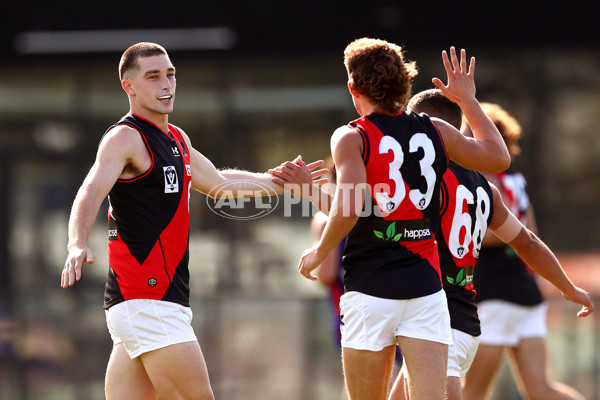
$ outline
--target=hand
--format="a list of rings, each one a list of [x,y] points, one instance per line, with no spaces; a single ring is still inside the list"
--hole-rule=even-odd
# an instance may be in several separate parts
[[[591,297],[589,293],[581,288],[575,287],[575,290],[571,293],[567,294],[563,292],[563,295],[566,299],[576,303],[582,305],[581,309],[577,314],[578,317],[584,317],[592,313],[593,309],[593,302]]]
[[[304,251],[299,263],[298,267],[299,271],[302,275],[308,279],[313,281],[319,278],[313,275],[312,276],[312,271],[318,267],[322,262],[326,255],[321,255],[316,246],[311,248]]]
[[[471,57],[469,66],[467,71],[466,58],[466,52],[463,48],[461,51],[461,59],[459,64],[455,48],[451,46],[450,53],[451,62],[448,58],[446,51],[442,51],[442,57],[448,80],[447,86],[438,78],[433,78],[432,81],[435,86],[441,90],[445,97],[454,102],[460,105],[462,101],[470,100],[475,98],[476,90],[474,81],[475,63],[475,58]]]
[[[279,166],[273,169],[269,169],[268,171],[272,176],[272,181],[288,190],[293,190],[292,184],[295,187],[306,185],[309,189],[313,184],[322,185],[328,182],[328,178],[320,178],[330,172],[326,167],[315,171],[316,168],[324,165],[324,160],[319,160],[306,165],[300,155],[293,161],[286,161]]]
[[[83,263],[94,264],[92,251],[87,247],[82,248],[76,247],[69,250],[69,253],[65,265],[61,274],[61,287],[66,288],[75,284],[75,282],[81,280],[82,269]]]

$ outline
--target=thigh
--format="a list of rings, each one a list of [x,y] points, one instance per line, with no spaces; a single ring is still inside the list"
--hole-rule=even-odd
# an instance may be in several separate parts
[[[535,393],[549,386],[546,373],[546,346],[544,338],[536,337],[538,338],[530,338],[521,340],[518,346],[512,348],[508,348],[509,358],[514,372],[515,378],[521,388],[527,393]]]
[[[387,397],[389,381],[395,355],[395,345],[386,347],[380,351],[357,350],[350,348],[343,348],[342,352],[344,375],[349,396],[353,400],[385,400]]]
[[[462,396],[461,379],[457,377],[453,376],[448,376],[447,379],[446,400],[461,400]]]
[[[158,395],[153,386],[140,359],[139,358],[131,359],[125,350],[123,344],[117,344],[113,348],[109,361],[106,374],[105,387],[106,400],[157,400]]]
[[[214,398],[210,384],[207,368],[201,349],[197,341],[176,344],[142,354],[140,358],[151,381],[163,400],[206,400]]]
[[[408,375],[407,377],[405,363],[401,368],[399,373],[396,378],[390,393],[388,400],[408,400]]]
[[[483,399],[488,393],[499,370],[504,352],[504,346],[485,345],[480,342],[479,346],[470,368],[464,380],[463,393],[463,398],[466,400]]]
[[[439,400],[444,399],[446,388],[446,373],[448,358],[448,345],[443,343],[426,340],[407,337],[397,337],[403,355],[409,379],[410,400]]]

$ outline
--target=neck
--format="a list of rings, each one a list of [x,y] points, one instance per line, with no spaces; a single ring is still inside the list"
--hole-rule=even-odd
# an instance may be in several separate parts
[[[133,108],[133,106],[130,110],[130,114],[134,114],[153,123],[164,132],[169,132],[168,125],[168,114],[164,114],[153,112],[143,108]]]

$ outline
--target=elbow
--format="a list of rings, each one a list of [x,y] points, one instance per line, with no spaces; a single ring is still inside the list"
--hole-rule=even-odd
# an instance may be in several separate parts
[[[495,157],[494,162],[490,164],[493,171],[486,171],[484,172],[495,173],[500,173],[505,171],[510,167],[511,163],[511,158],[508,152],[507,151],[499,154]]]

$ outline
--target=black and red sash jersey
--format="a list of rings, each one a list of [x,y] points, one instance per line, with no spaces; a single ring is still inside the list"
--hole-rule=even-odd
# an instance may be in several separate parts
[[[512,247],[507,246],[486,247],[482,250],[477,271],[474,277],[474,282],[477,288],[478,295],[475,300],[478,302],[492,299],[503,300],[525,306],[537,305],[543,302],[543,297],[537,284],[534,272],[521,260]],[[499,190],[503,192],[505,204],[511,211],[526,226],[526,212],[529,206],[529,200],[526,189],[526,181],[522,174],[512,169],[498,174],[500,185]]]
[[[474,268],[478,261],[482,242],[493,216],[493,195],[489,185],[484,176],[477,172],[463,168],[454,162],[450,162],[448,169],[443,177],[442,188],[441,227],[438,238],[440,261],[443,280],[443,286],[446,293],[451,321],[451,327],[476,337],[481,334],[480,324],[474,299],[476,292],[473,283],[473,276]]]
[[[364,209],[356,224],[349,234],[342,262],[346,271],[344,282],[346,291],[356,291],[382,298],[397,299],[410,299],[435,293],[442,289],[437,246],[434,230],[439,220],[440,183],[448,164],[448,158],[439,132],[427,116],[408,112],[402,112],[394,116],[376,113],[352,121],[350,125],[362,135],[364,148],[363,155],[367,178],[367,190]]]
[[[131,299],[153,299],[174,302],[189,307],[189,198],[191,186],[191,172],[189,151],[181,134],[176,127],[169,125],[169,132],[165,132],[149,121],[134,115],[127,115],[108,130],[120,125],[126,125],[135,129],[141,136],[152,159],[152,165],[144,174],[131,179],[119,179],[109,193],[108,230],[109,270],[104,297],[104,308],[107,309],[120,302]]]

